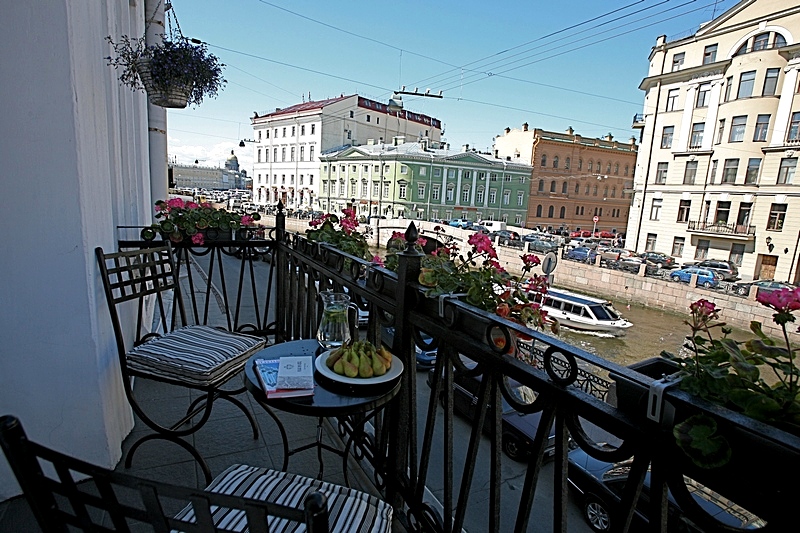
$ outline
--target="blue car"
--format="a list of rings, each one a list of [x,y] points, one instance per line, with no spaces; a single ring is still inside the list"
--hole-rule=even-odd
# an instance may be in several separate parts
[[[680,282],[689,283],[693,274],[697,274],[697,286],[702,286],[708,288],[717,288],[722,278],[722,275],[715,271],[696,267],[688,267],[670,272],[670,279],[675,282]]]
[[[593,263],[598,254],[595,249],[590,248],[586,247],[578,247],[569,251],[566,256],[566,259],[576,261],[584,262]]]
[[[415,343],[415,354],[417,370],[429,370],[434,368],[438,351],[437,348],[430,347],[421,347]],[[389,346],[393,345],[393,340],[395,331],[395,327],[384,327],[382,331],[382,341]],[[420,331],[420,337],[423,343],[429,346],[433,340],[428,334]]]

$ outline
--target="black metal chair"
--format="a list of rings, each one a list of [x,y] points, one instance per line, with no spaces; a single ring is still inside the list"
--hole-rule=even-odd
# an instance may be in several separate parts
[[[181,531],[185,532],[238,531],[263,532],[293,530],[292,526],[304,524],[309,532],[348,531],[362,531],[356,527],[348,528],[348,524],[362,525],[333,512],[340,508],[354,509],[366,501],[376,513],[382,511],[381,521],[391,520],[391,507],[373,497],[360,492],[282,473],[236,464],[221,474],[204,490],[185,487],[143,479],[106,469],[66,455],[29,440],[19,420],[12,416],[2,416],[0,420],[0,444],[42,530],[47,533],[79,530],[96,532],[141,530],[148,525],[156,532]],[[256,480],[292,478],[294,492],[281,489],[282,485],[274,482],[274,491],[254,490]],[[338,487],[347,493],[348,501],[335,494]],[[173,516],[169,508],[182,510]],[[339,504],[333,505],[338,496]]]
[[[226,400],[244,412],[252,428],[254,439],[259,435],[253,415],[235,395],[245,392],[244,386],[233,390],[222,388],[227,382],[240,373],[249,356],[261,349],[267,341],[263,338],[224,330],[204,325],[188,325],[171,245],[160,246],[106,253],[99,247],[95,249],[115,335],[125,392],[135,414],[154,431],[138,439],[127,452],[124,466],[131,467],[133,455],[142,444],[153,439],[165,439],[177,444],[190,453],[202,468],[207,481],[211,481],[211,473],[205,461],[194,446],[182,438],[199,430],[209,419],[214,402],[218,399]],[[171,424],[159,423],[147,414],[135,397],[131,378],[153,380],[201,392],[200,396],[192,401],[183,417]],[[125,339],[121,317],[130,317],[136,311],[136,329],[132,339]],[[136,309],[127,302],[136,302]],[[148,317],[151,310],[153,315],[152,322]]]

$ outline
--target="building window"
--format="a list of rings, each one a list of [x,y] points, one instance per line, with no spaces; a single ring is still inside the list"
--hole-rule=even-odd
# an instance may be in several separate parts
[[[290,161],[295,161],[295,147],[291,147],[290,152]]]
[[[720,144],[722,141],[723,136],[724,132],[725,123],[725,119],[720,119],[718,122],[718,127],[716,139],[716,144]]]
[[[470,190],[465,188],[462,192],[462,196],[461,201],[466,204],[468,204],[470,200]]]
[[[552,205],[550,205],[548,209],[548,218],[553,218],[554,216],[554,206]]]
[[[674,131],[674,126],[665,126],[662,131],[661,146],[662,149],[668,149],[672,147],[672,143]]]
[[[685,52],[680,52],[682,53],[677,53],[673,55],[672,62],[672,67],[671,71],[673,72],[677,71],[681,69],[685,59]]]
[[[564,219],[565,217],[566,210],[565,206],[561,206],[560,209],[559,213],[559,217],[560,219]]]
[[[650,220],[658,221],[660,217],[660,213],[662,205],[662,199],[654,198],[652,201],[650,215]]]
[[[671,255],[677,257],[683,256],[683,252],[685,243],[685,237],[674,237]]]
[[[706,239],[699,239],[695,252],[695,259],[702,260],[706,259],[708,256],[708,250],[710,245],[710,241]]]
[[[349,118],[354,118],[354,112],[355,111],[351,110],[349,112]]]
[[[745,184],[755,184],[757,181],[759,170],[760,168],[761,158],[749,158],[746,173],[745,180]]]
[[[405,175],[406,174],[408,173],[408,167],[405,165],[401,165],[401,174]]]
[[[722,183],[735,183],[739,162],[738,157],[733,159],[726,159],[724,165],[722,177]]]
[[[550,191],[551,193],[555,193],[556,191],[556,183],[555,181],[551,181],[550,186]]]
[[[645,248],[647,249],[645,250],[654,250],[656,246],[657,236],[657,234],[648,233],[647,235]]]
[[[726,102],[730,101],[731,97],[731,90],[733,83],[733,78],[734,77],[730,76],[726,78],[724,100]]]
[[[577,195],[579,194],[580,184],[576,182],[575,185],[574,194]]]
[[[510,191],[506,190],[503,194],[503,205],[509,205],[510,203]]]
[[[624,168],[624,176],[628,176],[629,174],[629,165],[626,164]]]
[[[777,180],[777,184],[792,184],[796,168],[798,158],[794,157],[790,158],[782,158],[779,169]]]
[[[767,225],[767,230],[781,231],[783,227],[787,210],[787,204],[779,204],[773,203],[771,205],[769,217]]]
[[[745,249],[744,244],[732,244],[730,253],[729,257],[729,261],[740,267],[742,266],[742,262]]]
[[[741,142],[744,140],[744,136],[747,118],[746,114],[745,116],[736,116],[732,119],[729,137],[729,142]]]
[[[301,137],[305,135],[305,125],[301,125],[300,130]]]
[[[546,154],[544,154],[541,156],[540,165],[542,168],[545,168],[547,164],[547,158]]]
[[[440,187],[438,186],[433,186],[432,191],[432,199],[435,200],[440,200]]]
[[[311,124],[311,134],[314,135],[315,133],[315,124]]]
[[[571,162],[570,157],[566,157],[565,160],[564,168],[568,170],[569,169],[570,169]]]
[[[562,184],[562,194],[567,194],[568,189],[568,185],[566,181],[565,180]]]
[[[778,78],[780,69],[778,68],[767,68],[762,94],[764,96],[770,96],[775,95],[777,87]]]
[[[764,50],[768,48],[769,38],[769,33],[764,33],[757,35],[754,39],[753,44],[752,51]]]
[[[699,108],[708,107],[711,83],[704,83],[700,84],[697,92],[696,105],[695,107]]]
[[[544,180],[540,179],[538,183],[538,192],[544,192]]]
[[[379,197],[380,191],[380,186],[379,182],[373,182],[373,189],[372,196],[376,198]],[[438,189],[434,189],[434,193],[436,193],[437,194],[437,198],[435,199],[438,199]]]
[[[300,147],[299,156],[299,160],[302,161],[300,162],[305,161],[305,147],[303,146]]]
[[[715,217],[715,223],[722,224],[727,224],[730,213],[731,203],[730,201],[719,201],[717,205]]]
[[[579,158],[578,163],[578,170],[582,170],[583,164],[582,158]]]
[[[737,99],[747,98],[752,96],[754,86],[756,71],[750,71],[746,72],[743,72],[740,76],[739,86],[737,94]]]
[[[441,177],[442,169],[440,168],[434,168],[434,172],[433,173],[434,177]]]
[[[689,146],[690,149],[697,149],[701,147],[702,143],[705,124],[704,121],[700,123],[693,123],[692,128]]]
[[[739,207],[739,211],[737,217],[737,225],[748,226],[750,221],[750,217],[752,208],[752,203],[748,203],[742,202]]]
[[[496,203],[496,191],[495,189],[491,189],[489,195],[489,203],[494,204]]]
[[[296,127],[294,126],[292,126],[291,131],[291,136],[294,137],[295,137],[296,131]]]
[[[361,194],[362,197],[365,198],[368,196],[368,185],[367,181],[362,181]]]
[[[273,151],[273,161],[276,162],[278,161],[278,148],[274,148]]]
[[[787,141],[796,141],[800,140],[800,111],[792,113],[790,125],[788,134]]]
[[[262,150],[260,147],[257,151],[257,162],[260,163],[262,158]]]
[[[398,190],[398,194],[400,199],[406,199],[407,197],[407,185],[405,184],[399,184]]]
[[[705,47],[704,51],[703,60],[703,64],[707,64],[715,62],[718,45],[714,43],[713,45],[709,45]]]
[[[767,141],[767,136],[770,118],[770,115],[766,114],[759,114],[757,117],[753,141]]]
[[[691,204],[691,200],[680,200],[679,208],[678,213],[677,222],[688,222],[689,220]]]
[[[419,172],[418,170],[419,176],[426,176],[426,171],[427,171],[426,167],[419,167]]]
[[[423,199],[425,198],[426,184],[422,183],[418,183],[418,199],[422,200]]]
[[[518,191],[517,196],[517,206],[523,206],[524,202],[524,194],[522,191]]]
[[[390,185],[388,182],[384,182],[383,185],[382,197],[387,198],[390,196]]]
[[[448,188],[446,192],[446,201],[448,202],[452,202],[454,198],[454,191],[452,188]]]
[[[553,162],[552,164],[553,168],[558,168],[559,166],[559,158],[560,157],[556,156],[553,158]]]
[[[611,198],[615,198],[616,196],[616,187],[612,187],[611,194]]]
[[[479,189],[476,193],[476,203],[481,205],[484,201],[484,191],[483,189]]]
[[[683,184],[694,185],[697,172],[698,165],[698,161],[687,161],[686,163],[684,175],[683,180]]]
[[[369,114],[367,114],[366,117],[366,121],[368,124],[371,120],[371,118]]]
[[[592,192],[593,196],[597,196],[598,188],[598,186],[594,184]]]
[[[284,162],[286,161],[286,149],[284,146],[281,150],[281,161]]]
[[[667,94],[666,105],[665,111],[672,111],[676,110],[677,106],[677,102],[679,94],[679,89],[670,89]]]

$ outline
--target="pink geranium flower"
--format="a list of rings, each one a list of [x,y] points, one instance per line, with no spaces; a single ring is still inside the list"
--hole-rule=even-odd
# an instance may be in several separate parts
[[[204,243],[204,237],[202,233],[197,233],[193,235],[191,239],[193,244],[198,245],[203,245]]]
[[[252,216],[248,215],[243,215],[241,219],[241,224],[244,226],[249,226],[253,224],[254,220]]]

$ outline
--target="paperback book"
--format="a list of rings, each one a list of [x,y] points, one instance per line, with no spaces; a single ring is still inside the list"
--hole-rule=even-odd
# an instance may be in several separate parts
[[[311,358],[297,357],[286,357],[279,359],[256,359],[254,363],[256,374],[268,398],[282,398],[314,395],[313,368],[311,371],[310,380],[303,378],[306,374],[305,366],[311,367]],[[301,361],[291,361],[299,358]],[[286,368],[282,373],[282,367]]]

